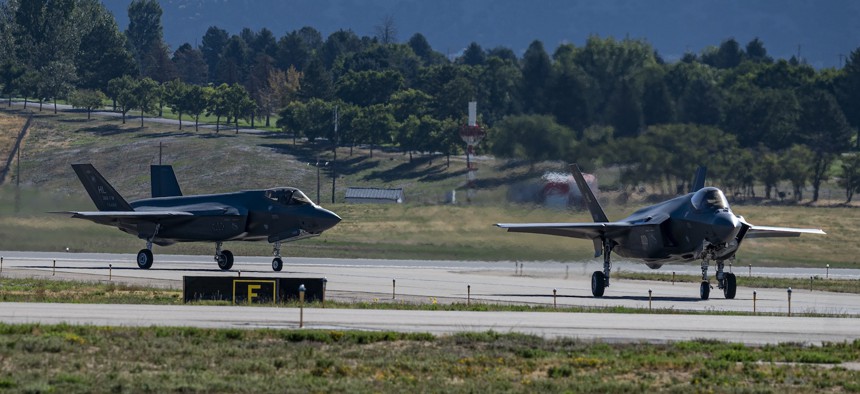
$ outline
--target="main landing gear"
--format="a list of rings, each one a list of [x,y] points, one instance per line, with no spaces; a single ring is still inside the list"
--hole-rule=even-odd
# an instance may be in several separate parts
[[[736,278],[734,274],[730,272],[724,272],[724,260],[717,260],[716,269],[716,276],[718,283],[718,288],[722,290],[726,299],[734,299],[736,295]],[[709,257],[705,256],[703,259],[701,266],[702,270],[702,281],[700,287],[700,298],[703,300],[708,300],[711,287],[708,279]]]
[[[604,264],[603,271],[594,271],[591,280],[592,293],[594,297],[603,297],[605,290],[605,288],[609,286],[611,263],[610,256],[612,247],[608,241],[603,241],[603,248]]]
[[[153,265],[154,257],[152,251],[151,252],[153,241],[157,234],[160,229],[160,224],[156,224],[154,232],[151,237],[147,238],[146,248],[139,251],[137,255],[137,263],[140,269],[148,269]]]
[[[281,258],[280,253],[281,241],[276,241],[273,245],[273,255],[275,256],[272,262],[272,269],[277,272],[281,271],[283,267],[283,261]]]
[[[222,242],[218,241],[220,242],[216,242],[216,250],[214,258],[218,265],[221,270],[229,270],[232,266],[234,261],[234,257],[232,253],[228,250],[221,250]]]

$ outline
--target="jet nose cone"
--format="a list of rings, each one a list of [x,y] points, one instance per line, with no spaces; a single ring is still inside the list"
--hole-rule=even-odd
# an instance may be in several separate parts
[[[318,231],[321,232],[331,228],[338,224],[342,219],[338,215],[333,212],[321,207],[317,207],[317,215]]]
[[[712,243],[727,243],[735,239],[740,229],[740,222],[732,213],[726,212],[722,212],[717,214],[712,222],[712,237],[708,240]]]

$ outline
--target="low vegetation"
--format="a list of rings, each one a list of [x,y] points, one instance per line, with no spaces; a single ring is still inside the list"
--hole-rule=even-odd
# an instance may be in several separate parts
[[[446,392],[560,391],[583,392],[723,391],[860,392],[860,373],[853,367],[860,358],[860,341],[827,344],[817,347],[789,344],[755,347],[704,340],[663,344],[611,344],[569,339],[548,340],[526,335],[486,332],[437,337],[427,334],[322,330],[246,330],[150,327],[146,328],[51,325],[0,325],[0,357],[3,361],[0,384],[5,392],[293,392],[297,391],[400,392],[411,391]]]
[[[754,276],[748,276],[740,270],[735,273],[744,286],[755,289],[768,288],[783,288],[804,289],[808,290],[860,294],[860,279],[831,279],[817,275],[806,278],[785,278]],[[624,271],[618,271],[612,275],[617,279],[624,279],[658,281],[666,282],[671,281],[693,283],[701,282],[701,276],[695,275],[674,275],[670,273],[643,273]],[[715,281],[712,275],[711,282]]]

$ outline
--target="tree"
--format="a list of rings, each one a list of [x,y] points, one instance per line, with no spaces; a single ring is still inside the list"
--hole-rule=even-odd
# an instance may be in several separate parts
[[[297,31],[293,31],[278,40],[275,61],[277,68],[285,70],[292,66],[299,71],[303,71],[305,67],[312,57],[312,51],[302,39]]]
[[[157,58],[153,58],[153,54],[164,47],[163,40],[163,30],[161,22],[162,10],[157,0],[132,0],[128,8],[129,24],[126,31],[126,36],[134,58],[144,77],[159,78],[154,73],[159,69],[151,64]]]
[[[846,119],[856,131],[855,149],[860,150],[860,47],[851,52],[843,69],[841,75],[836,82],[836,95]]]
[[[687,123],[710,125],[718,125],[722,117],[722,100],[720,92],[712,82],[701,78],[698,78],[691,81],[686,88],[679,100],[680,112],[680,121]]]
[[[339,79],[337,83],[337,97],[345,101],[361,106],[366,106],[388,102],[392,94],[400,89],[403,83],[403,77],[397,72],[393,70],[387,70],[382,72],[374,71],[362,71],[358,72],[350,71]]]
[[[783,179],[784,173],[779,155],[769,151],[766,151],[758,153],[758,160],[755,169],[758,174],[758,180],[765,185],[765,199],[772,199],[772,191],[776,190],[778,195],[778,190],[777,188],[779,181]]]
[[[333,97],[334,89],[331,76],[324,66],[322,62],[318,57],[314,57],[307,65],[302,73],[303,77],[301,87],[299,94],[303,99],[318,98],[328,101]]]
[[[716,68],[723,69],[735,68],[740,64],[743,58],[744,54],[739,44],[733,37],[721,43],[718,49],[706,53],[702,55],[702,62]]]
[[[396,123],[388,105],[380,104],[376,104],[361,109],[352,121],[352,126],[359,140],[367,142],[370,146],[370,156],[372,159],[374,146],[384,142],[389,142],[392,136],[392,132],[396,129]]]
[[[854,154],[849,156],[843,156],[841,167],[841,176],[838,183],[840,187],[844,188],[846,192],[846,204],[851,203],[854,194],[860,192],[860,155]]]
[[[220,121],[221,117],[225,117],[230,115],[230,105],[227,101],[228,93],[231,87],[224,82],[213,89],[208,96],[207,116],[216,115],[216,133],[220,132]]]
[[[11,107],[12,99],[12,95],[18,90],[21,83],[20,78],[25,74],[25,68],[16,65],[10,61],[8,61],[0,65],[0,83],[2,83],[2,93],[8,96],[8,106]]]
[[[643,113],[640,99],[641,95],[629,81],[622,81],[617,89],[614,90],[613,95],[608,103],[607,113],[611,124],[615,130],[617,137],[634,136],[638,134],[643,124]]]
[[[546,91],[549,87],[550,78],[552,70],[550,59],[541,41],[535,40],[530,44],[523,57],[522,64],[522,84],[520,88],[520,97],[522,97],[524,110],[528,113],[545,113]]]
[[[224,48],[229,40],[229,36],[226,30],[221,29],[216,26],[210,26],[204,35],[201,42],[200,50],[208,66],[208,76],[213,79],[214,79]]]
[[[199,119],[200,114],[201,114],[207,110],[210,100],[210,96],[214,89],[197,85],[189,85],[181,101],[181,106],[189,115],[193,115],[195,120],[195,132],[198,131]]]
[[[568,157],[572,147],[575,146],[575,135],[571,130],[557,123],[551,116],[541,115],[522,115],[507,117],[496,124],[493,130],[493,136],[491,144],[491,152],[495,155],[500,157],[524,159],[532,163],[547,160],[562,160]]]
[[[202,53],[199,49],[192,48],[190,44],[184,43],[174,52],[172,61],[175,67],[178,78],[185,83],[199,85],[205,84],[208,80],[208,67]]]
[[[747,44],[745,50],[746,54],[746,58],[754,62],[768,63],[772,63],[773,59],[768,55],[763,43],[757,36]]]
[[[82,12],[92,24],[91,28],[83,34],[74,64],[77,71],[77,86],[81,88],[106,91],[109,80],[123,76],[137,73],[134,59],[126,46],[126,37],[120,30],[113,16],[100,1],[82,1]]]
[[[380,43],[387,45],[388,44],[393,44],[397,42],[397,28],[394,19],[393,15],[385,15],[382,19],[379,24],[374,27],[375,32],[376,36]]]
[[[103,102],[107,97],[99,90],[79,89],[71,93],[69,97],[69,101],[72,106],[76,108],[84,108],[87,112],[87,119],[90,120],[91,111],[101,107]]]
[[[463,54],[457,61],[462,64],[474,66],[483,65],[486,61],[486,56],[483,50],[480,45],[475,42],[471,42],[466,49]]]
[[[160,85],[153,79],[147,77],[138,81],[133,90],[134,100],[134,107],[140,110],[141,127],[144,127],[144,112],[153,112],[156,108],[156,105],[160,91]]]
[[[240,37],[233,35],[227,42],[225,46],[216,70],[215,79],[216,82],[230,84],[242,83],[246,82],[250,63],[248,47]]]
[[[834,97],[830,93],[820,90],[816,90],[802,94],[801,103],[802,112],[800,116],[799,125],[802,135],[802,139],[813,153],[812,168],[813,202],[818,200],[821,183],[829,178],[828,171],[836,155],[845,151],[849,144],[852,131]]]
[[[446,61],[444,55],[433,50],[426,38],[420,33],[416,33],[408,40],[407,44],[412,50],[422,61],[425,66],[442,63]]]
[[[353,32],[349,30],[339,30],[329,35],[321,49],[320,57],[326,68],[331,69],[334,65],[337,59],[350,54],[358,52],[362,49],[361,39]]]
[[[188,95],[189,85],[177,79],[164,83],[163,88],[163,97],[165,102],[178,114],[179,126],[179,130],[182,130],[182,116],[187,110],[185,101]]]
[[[802,200],[802,193],[804,188],[812,175],[812,168],[810,164],[814,159],[814,153],[806,147],[802,145],[794,145],[782,154],[780,159],[784,173],[784,177],[791,182],[793,188],[794,200],[798,202]]]
[[[297,101],[293,101],[281,110],[276,126],[281,127],[284,132],[291,132],[293,139],[293,145],[297,144],[296,140],[305,128],[307,124],[306,107],[304,103]]]
[[[76,76],[73,64],[68,62],[52,61],[42,70],[41,83],[42,87],[40,90],[41,93],[40,98],[49,99],[53,99],[54,105],[54,115],[57,111],[56,99],[59,97],[65,97],[73,88],[73,82]]]
[[[135,79],[125,74],[124,76],[110,80],[108,83],[108,96],[114,101],[115,105],[119,105],[119,108],[122,115],[122,123],[126,124],[126,116],[127,112],[136,106],[136,100],[135,91],[139,83]]]
[[[238,134],[238,122],[239,118],[246,118],[252,115],[256,104],[246,89],[242,86],[238,84],[233,84],[226,90],[224,99],[226,103],[227,107],[226,113],[228,117],[233,117],[235,126],[235,133]]]

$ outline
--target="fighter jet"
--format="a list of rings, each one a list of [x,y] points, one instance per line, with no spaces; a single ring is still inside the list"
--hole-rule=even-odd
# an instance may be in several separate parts
[[[715,260],[717,285],[727,299],[733,299],[736,294],[736,278],[734,274],[724,271],[725,261],[733,260],[742,241],[751,238],[776,237],[797,237],[803,234],[825,234],[821,229],[815,229],[757,226],[746,222],[743,217],[733,213],[723,192],[716,187],[704,187],[706,168],[700,167],[691,188],[691,193],[640,209],[626,218],[616,222],[610,222],[585,180],[578,166],[574,164],[570,166],[575,180],[595,223],[499,223],[495,225],[511,232],[544,234],[593,240],[596,258],[603,254],[603,271],[594,271],[591,280],[592,293],[594,297],[602,297],[609,284],[612,252],[624,257],[641,260],[652,269],[660,268],[664,263],[701,260],[702,281],[700,287],[700,299],[708,300],[711,288],[708,276],[710,262]]]
[[[152,188],[153,198],[127,202],[91,164],[72,164],[73,168],[99,211],[85,211],[63,212],[75,218],[85,219],[100,224],[112,226],[146,241],[146,247],[137,253],[137,263],[140,269],[149,269],[153,263],[152,244],[164,246],[179,242],[214,242],[216,246],[214,258],[221,270],[230,270],[235,258],[229,250],[221,250],[225,241],[254,241],[265,240],[273,244],[272,269],[279,272],[284,265],[280,255],[281,243],[318,236],[324,231],[336,225],[341,219],[338,215],[315,204],[300,189],[285,187],[218,194],[182,196],[172,168],[168,166],[152,166]]]

